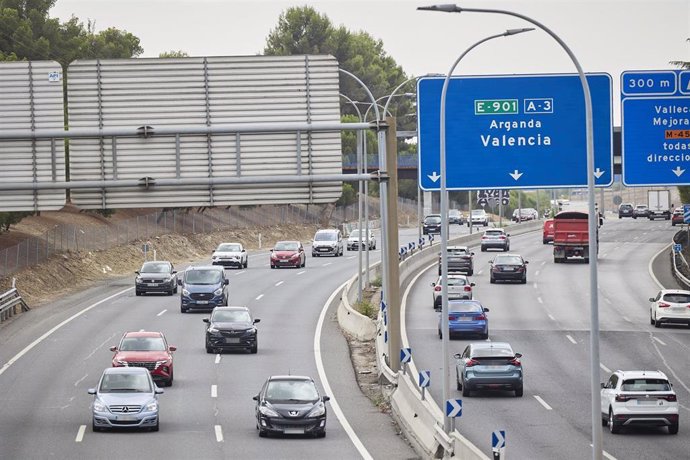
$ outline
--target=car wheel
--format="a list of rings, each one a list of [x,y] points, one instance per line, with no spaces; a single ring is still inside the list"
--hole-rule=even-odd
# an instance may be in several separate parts
[[[258,351],[258,338],[254,345],[250,348],[250,353],[252,354],[256,354]]]
[[[141,291],[135,290],[135,294],[136,296],[140,296],[142,295]]]
[[[175,291],[174,287],[171,287],[168,293],[168,295],[172,296],[173,294],[174,296],[174,291]]]
[[[187,313],[187,309],[183,307],[180,308],[181,312],[182,313]]]
[[[206,353],[210,354],[214,353],[214,352],[213,348],[206,346]]]
[[[486,332],[486,333],[481,334],[480,337],[481,339],[486,340],[489,338],[489,333],[488,328]]]
[[[248,258],[247,258],[244,263],[244,267],[245,269],[248,268]]]
[[[325,438],[326,436],[326,430],[324,429],[316,433],[316,437],[319,438]]]
[[[602,412],[601,417],[602,427],[607,427],[608,425],[608,421],[605,414],[603,413]]]
[[[655,321],[656,322],[652,315],[651,310],[650,312],[650,323],[651,325],[655,325]]]
[[[462,385],[461,380],[457,373],[456,374],[456,387],[457,391],[461,391],[462,389]]]
[[[679,423],[675,423],[668,426],[668,430],[669,434],[674,435],[678,433],[679,425]]]
[[[526,284],[527,282],[527,280],[525,276],[521,281],[521,284]]]
[[[470,397],[471,395],[471,393],[467,385],[463,385],[462,390],[462,396],[465,397]]]
[[[509,245],[505,247],[504,251],[507,252],[510,250],[510,246]]]
[[[482,246],[481,248],[481,252],[486,252],[486,248]]]
[[[492,276],[490,276],[490,284],[495,284],[496,281],[494,277]]]
[[[515,389],[515,396],[518,397],[522,397],[523,395],[523,386],[521,386]]]
[[[654,324],[654,325],[656,328],[660,328],[661,326],[661,321],[657,319],[655,319]]]
[[[442,337],[442,333],[439,329],[438,334],[439,339],[442,339],[443,335]]]
[[[612,409],[609,409],[609,414],[608,423],[609,431],[613,434],[618,434],[620,431],[620,424],[616,422],[615,423],[614,417],[612,411]]]
[[[470,269],[468,272],[468,276],[472,276],[473,274],[473,269]]]
[[[637,217],[633,215],[632,218],[634,219],[638,218]],[[650,219],[651,221],[651,218]]]
[[[95,421],[92,421],[92,431],[95,432],[100,432],[101,430],[101,428],[97,426],[96,427]]]
[[[259,437],[267,437],[268,433],[267,431],[259,427],[258,429],[259,431]]]
[[[272,269],[275,269],[275,266],[274,265],[270,265],[271,270]]]
[[[173,372],[171,372],[170,377],[166,382],[166,386],[169,387],[171,387],[173,385],[174,377]]]
[[[178,292],[178,286],[176,283],[174,289],[174,294],[177,294]]]

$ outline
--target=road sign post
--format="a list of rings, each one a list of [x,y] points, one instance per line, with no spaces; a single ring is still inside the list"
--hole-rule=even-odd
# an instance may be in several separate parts
[[[497,430],[492,432],[492,446],[493,460],[505,460],[505,448],[506,444],[505,439],[505,430]]]

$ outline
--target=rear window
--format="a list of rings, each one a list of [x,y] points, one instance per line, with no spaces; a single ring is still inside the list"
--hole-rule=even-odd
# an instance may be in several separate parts
[[[512,349],[508,347],[494,347],[490,348],[483,348],[473,349],[471,355],[472,358],[501,357],[513,357],[514,353]]]
[[[499,236],[503,235],[503,232],[499,230],[487,230],[486,232],[485,230],[485,235],[492,236]]]
[[[623,210],[629,210],[633,208],[631,207],[633,206],[624,204],[620,206],[620,209]]]
[[[476,302],[468,302],[456,303],[452,302],[449,306],[449,310],[454,313],[465,312],[481,312],[483,311],[480,303]]]
[[[643,392],[666,391],[670,391],[671,387],[668,381],[664,379],[642,378],[637,379],[628,379],[624,381],[621,387],[621,391],[631,391],[633,392],[638,391]]]
[[[448,278],[448,285],[451,286],[463,286],[467,284],[465,279],[463,278]],[[439,281],[438,285],[439,283],[440,285],[440,279]]]
[[[516,256],[497,256],[494,261],[494,264],[507,265],[520,265],[522,264],[522,260],[520,257]]]
[[[663,300],[668,302],[675,303],[690,303],[690,295],[686,294],[676,293],[672,294],[666,294],[663,296]]]
[[[454,249],[449,248],[447,251],[447,254],[452,255],[465,255],[467,254],[467,250],[464,248],[452,248]]]

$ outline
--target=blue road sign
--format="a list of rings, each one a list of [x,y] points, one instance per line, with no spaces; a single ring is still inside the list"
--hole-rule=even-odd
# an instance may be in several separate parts
[[[400,352],[400,362],[403,363],[407,363],[411,361],[411,348],[402,348]]]
[[[676,242],[673,246],[673,251],[676,253],[680,253],[682,250],[682,245],[677,243]]]
[[[497,430],[492,432],[492,448],[494,449],[498,449],[505,448],[506,443],[505,440],[505,431],[503,430]]]
[[[462,400],[458,399],[451,399],[446,401],[446,416],[450,418],[454,418],[461,417],[462,413]]]
[[[484,77],[455,77],[450,80],[446,103],[446,183],[449,190],[548,188],[583,187],[587,185],[586,131],[584,98],[578,75],[511,75]],[[419,79],[418,86],[419,173],[421,187],[425,190],[440,190],[440,101],[444,78],[430,77]],[[587,79],[592,97],[594,125],[595,181],[597,186],[609,186],[612,182],[613,159],[612,152],[612,122],[611,77],[607,74],[588,74]]]
[[[626,71],[621,74],[621,94],[622,176],[624,184],[633,186],[690,185],[690,71],[668,70],[666,71]]]
[[[420,371],[419,374],[419,384],[420,388],[424,388],[429,387],[430,383],[430,371],[426,370],[424,371]]]
[[[689,224],[690,222],[690,204],[684,204],[683,207],[684,219],[684,223]]]

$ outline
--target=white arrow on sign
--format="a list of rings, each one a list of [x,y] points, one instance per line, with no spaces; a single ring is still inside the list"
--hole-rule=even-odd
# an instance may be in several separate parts
[[[685,170],[680,168],[680,166],[677,166],[677,168],[671,171],[678,177],[680,177],[685,171]]]
[[[594,174],[595,178],[598,179],[606,172],[602,170],[598,167],[597,167],[593,174]]]
[[[446,416],[454,418],[462,416],[462,400],[454,399],[450,399],[446,401]]]
[[[430,383],[430,371],[420,371],[419,374],[419,384],[420,388],[422,388],[429,387]]]
[[[431,174],[433,175],[428,175],[428,176],[434,183],[438,181],[438,180],[441,176],[436,173],[438,172],[435,171]]]
[[[406,363],[411,361],[411,348],[402,348],[400,354],[400,362],[402,363]]]
[[[523,174],[523,173],[518,172],[517,168],[513,173],[509,173],[509,174],[513,179],[517,181]]]
[[[505,431],[501,430],[497,430],[492,432],[492,448],[496,449],[500,449],[505,448]]]

